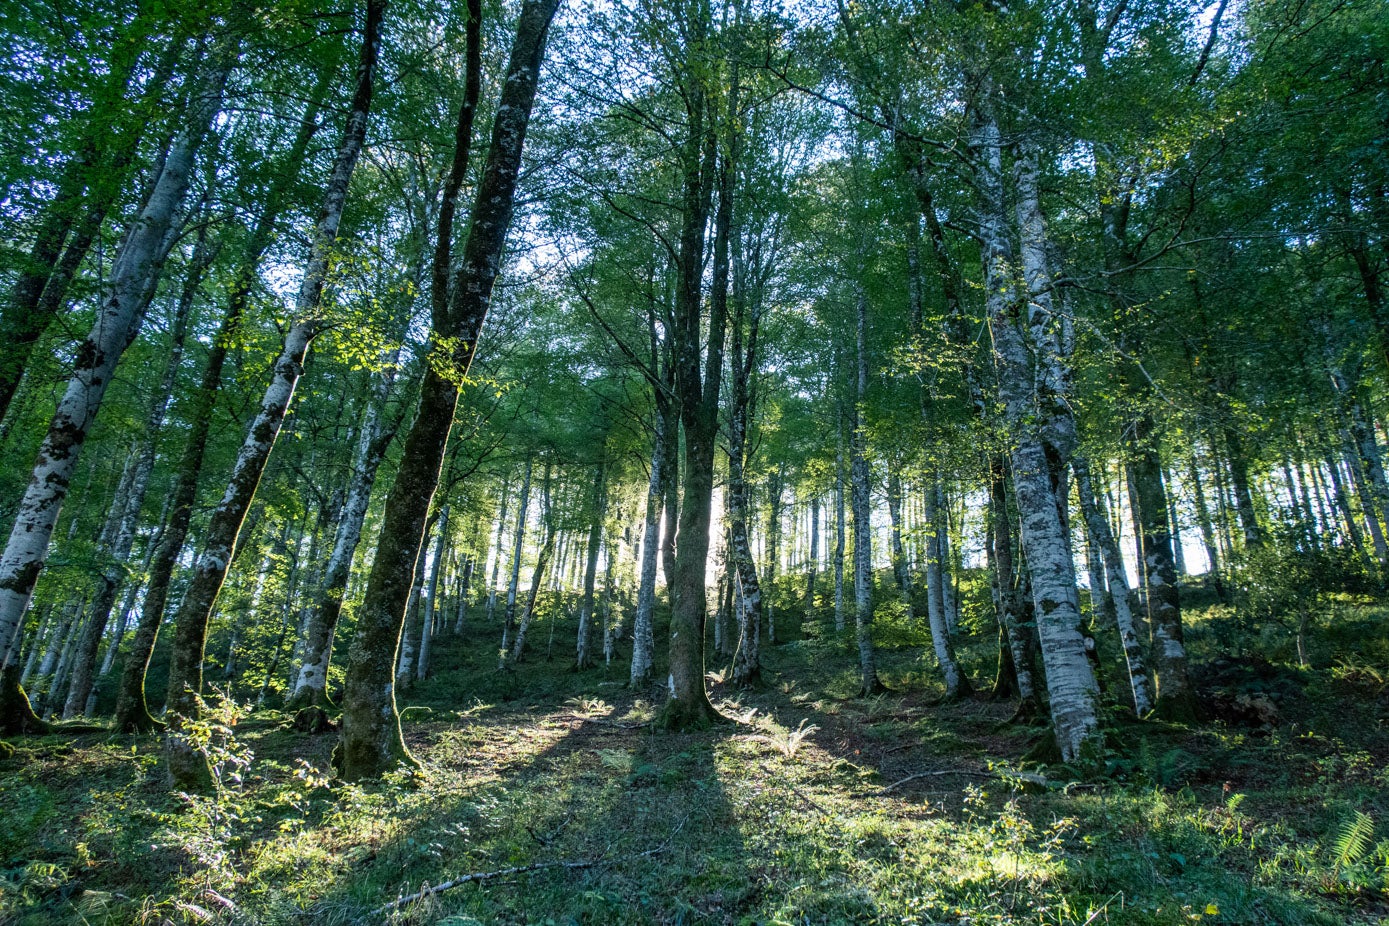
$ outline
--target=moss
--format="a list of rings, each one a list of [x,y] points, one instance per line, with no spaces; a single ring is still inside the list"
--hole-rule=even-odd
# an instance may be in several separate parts
[[[405,913],[415,921],[516,922],[975,922],[1006,926],[1112,920],[1142,926],[1258,921],[1303,926],[1374,923],[1383,875],[1375,854],[1336,870],[1329,847],[1355,810],[1389,820],[1380,762],[1389,737],[1346,708],[1344,686],[1331,672],[1309,675],[1298,728],[1257,735],[1221,727],[1113,719],[1106,732],[1105,776],[1052,764],[1037,770],[1025,756],[1037,729],[1009,724],[1010,703],[936,703],[937,686],[906,683],[928,638],[922,628],[919,645],[880,651],[881,669],[898,693],[879,701],[835,700],[845,678],[856,679],[856,653],[831,643],[770,648],[766,666],[783,684],[750,693],[716,685],[711,707],[769,731],[810,730],[791,750],[783,737],[715,723],[652,734],[660,700],[625,690],[626,665],[576,674],[539,662],[518,667],[506,680],[511,700],[483,696],[498,684],[489,640],[440,639],[440,674],[412,690],[403,733],[421,768],[390,771],[366,787],[333,779],[328,771],[335,736],[304,736],[263,712],[228,729],[251,758],[241,780],[209,795],[173,796],[163,787],[160,741],[149,737],[50,736],[26,740],[0,776],[1,918],[38,926],[72,923],[77,908],[91,922],[181,921],[190,907],[225,909],[210,891],[236,905],[238,921],[326,925],[373,920],[369,912],[399,896],[459,875],[546,862],[601,860],[590,868],[527,872],[441,893]],[[1369,627],[1347,643],[1378,653],[1380,629]]]

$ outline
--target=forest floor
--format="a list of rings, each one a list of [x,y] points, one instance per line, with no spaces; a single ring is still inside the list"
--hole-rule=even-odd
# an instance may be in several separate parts
[[[569,924],[1032,924],[1340,924],[1389,922],[1389,763],[1389,644],[1384,611],[1347,607],[1311,648],[1313,670],[1250,659],[1208,660],[1223,645],[1219,619],[1192,619],[1192,649],[1206,661],[1203,695],[1226,719],[1200,725],[1114,724],[1107,767],[1098,774],[1026,762],[1043,730],[1010,722],[1011,704],[981,699],[939,705],[916,629],[881,627],[883,675],[894,692],[869,700],[853,698],[854,664],[847,642],[812,637],[766,648],[763,688],[732,692],[714,677],[714,702],[733,721],[701,733],[663,734],[650,729],[660,692],[628,690],[617,665],[576,674],[538,651],[514,671],[498,672],[490,645],[441,647],[435,676],[404,697],[406,737],[423,768],[369,787],[344,784],[327,774],[335,736],[296,734],[275,712],[241,714],[225,704],[217,715],[236,722],[229,739],[212,730],[224,788],[213,798],[169,794],[160,770],[158,739],[93,735],[24,738],[0,765],[0,923]],[[384,911],[396,899],[471,873],[486,877]],[[989,642],[983,632],[967,654],[977,679],[989,677]]]

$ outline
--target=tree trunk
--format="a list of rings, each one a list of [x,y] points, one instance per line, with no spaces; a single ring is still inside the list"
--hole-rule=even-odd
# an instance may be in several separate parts
[[[1133,422],[1130,469],[1138,500],[1138,518],[1141,535],[1150,629],[1154,641],[1155,709],[1165,719],[1187,721],[1195,718],[1196,706],[1188,675],[1186,650],[1184,644],[1176,569],[1168,523],[1168,498],[1162,479],[1162,470],[1149,417],[1145,412]]]
[[[429,674],[435,619],[440,609],[438,601],[439,591],[439,578],[447,542],[449,519],[449,507],[447,503],[440,508],[437,528],[438,534],[428,583],[427,596],[423,609],[424,615],[421,628],[419,654],[416,662],[415,675],[417,681],[424,681]]]
[[[769,645],[775,645],[777,640],[774,603],[772,595],[774,591],[779,565],[781,541],[781,518],[783,506],[784,478],[784,462],[769,476],[768,495],[768,526],[766,534],[766,592],[763,603],[766,616],[767,638]]]
[[[135,338],[171,245],[176,217],[183,204],[190,182],[195,153],[220,105],[222,94],[235,57],[231,49],[220,49],[220,58],[191,108],[188,124],[173,141],[161,174],[118,255],[94,327],[77,350],[73,372],[37,456],[31,480],[18,509],[13,529],[0,562],[0,652],[9,651],[47,557],[49,541],[86,439],[121,355]],[[11,728],[13,718],[0,718],[0,727]],[[16,703],[18,695],[7,692],[6,704]]]
[[[605,463],[601,460],[596,469],[592,500],[592,518],[585,555],[585,564],[577,633],[575,666],[580,670],[592,666],[591,646],[598,562],[606,513],[606,496]]]
[[[181,718],[195,718],[198,713],[197,697],[202,687],[202,663],[209,619],[228,570],[238,534],[253,499],[303,370],[308,348],[326,323],[320,314],[322,296],[351,178],[364,144],[378,58],[386,0],[368,0],[353,97],[339,147],[326,185],[314,236],[295,305],[294,316],[256,414],[247,431],[222,498],[212,514],[194,565],[192,579],[176,614],[167,700],[172,719],[166,754],[170,776],[182,789],[205,788],[211,783],[207,764],[181,732]]]
[[[723,369],[728,307],[728,246],[732,225],[732,185],[736,154],[736,133],[727,159],[719,163],[713,108],[701,81],[693,79],[685,88],[686,134],[681,146],[681,166],[683,171],[682,220],[677,258],[678,279],[672,315],[675,385],[684,437],[684,458],[676,550],[670,587],[672,605],[669,651],[668,699],[659,722],[667,728],[677,730],[703,726],[720,718],[708,699],[705,682],[706,577],[720,390]],[[704,326],[702,283],[704,275],[705,229],[715,188],[720,196],[715,222],[712,282],[706,337]],[[696,6],[687,25],[691,45],[701,45],[708,35],[707,5]],[[730,93],[728,113],[739,111]]]
[[[408,688],[419,638],[419,619],[423,594],[424,577],[418,562],[413,576],[405,610],[395,670],[395,685],[398,690]]]
[[[1340,471],[1340,463],[1329,448],[1326,452],[1326,467],[1334,504],[1340,514],[1348,537],[1353,547],[1362,558],[1367,555],[1363,538],[1358,526]]]
[[[943,614],[947,633],[952,639],[959,634],[959,599],[955,582],[957,570],[951,540],[951,510],[948,497],[945,493],[943,481],[937,481],[937,510],[940,515],[934,534],[940,565]]]
[[[649,679],[653,671],[654,647],[653,613],[662,503],[663,467],[666,455],[664,445],[677,426],[663,403],[658,400],[655,411],[653,445],[647,497],[645,525],[641,551],[640,576],[633,630],[633,652],[630,673],[630,685],[635,687]]]
[[[613,550],[621,548],[609,538],[605,538],[604,586],[598,610],[601,622],[604,660],[605,666],[610,665],[614,656],[616,631],[611,612],[613,604],[617,554]]]
[[[352,479],[337,523],[333,548],[320,580],[304,636],[302,657],[297,679],[287,705],[288,710],[328,706],[327,679],[335,630],[340,615],[353,560],[360,539],[377,473],[395,432],[384,427],[383,414],[394,376],[388,374],[378,378],[362,418],[352,462]]]
[[[867,433],[861,422],[861,414],[867,400],[868,367],[867,344],[867,326],[868,308],[866,292],[860,282],[856,303],[856,373],[855,402],[851,417],[850,467],[851,497],[854,532],[854,556],[855,640],[859,658],[860,696],[869,698],[885,689],[878,677],[871,627],[873,618],[872,587],[872,543],[870,471],[867,456]]]
[[[1044,661],[1054,731],[1063,760],[1072,761],[1099,741],[1098,690],[1080,631],[1081,617],[1068,535],[1053,480],[1053,461],[1048,458],[1048,445],[1057,441],[1057,417],[1069,412],[1060,395],[1038,395],[1039,372],[1034,365],[1033,351],[1047,358],[1056,347],[1044,339],[1030,348],[1016,322],[1022,306],[1012,274],[1013,255],[1007,234],[999,129],[990,112],[977,110],[973,148],[977,155],[976,184],[981,198],[980,219],[988,319],[998,368],[999,390],[1013,446],[1011,453],[1014,489],[1022,521],[1022,543],[1030,573],[1040,647]],[[1034,296],[1043,289],[1028,282],[1033,296],[1026,321],[1031,331],[1051,322],[1033,317],[1044,312]]]
[[[1226,602],[1226,593],[1220,571],[1220,556],[1209,508],[1197,464],[1194,446],[1188,460],[1188,478],[1192,486],[1198,526],[1209,563],[1213,586],[1220,601]]]
[[[508,478],[503,483],[498,515],[496,535],[493,547],[493,561],[487,596],[486,619],[489,624],[495,619],[495,613],[501,565],[504,558],[503,546],[508,509],[510,483]]]
[[[1258,548],[1264,542],[1264,533],[1255,513],[1248,469],[1248,463],[1242,439],[1235,428],[1227,425],[1222,431],[1226,446],[1231,482],[1236,503],[1236,512],[1242,529],[1245,545],[1249,549]]]
[[[1109,595],[1126,661],[1135,713],[1140,717],[1146,715],[1154,706],[1148,679],[1141,639],[1133,611],[1133,599],[1118,546],[1113,537],[1107,515],[1093,489],[1088,460],[1078,453],[1072,460],[1081,507],[1087,530],[1098,547],[1104,566]]]
[[[287,573],[283,588],[284,598],[280,608],[281,620],[278,632],[271,650],[271,658],[266,667],[256,699],[257,710],[263,707],[272,681],[277,671],[292,617],[303,564],[302,547],[308,513],[300,521],[293,543],[284,548],[289,560]],[[316,524],[311,535],[316,537],[319,528]],[[312,560],[313,544],[311,540],[310,562]],[[286,536],[289,529],[286,524]]]
[[[504,615],[501,650],[504,654],[509,648],[511,636],[515,629],[516,610],[521,566],[524,549],[524,537],[528,514],[533,462],[528,456],[526,464],[518,507],[518,512],[510,566],[511,571]]]
[[[836,633],[842,634],[846,628],[845,609],[844,567],[846,547],[846,500],[843,451],[843,422],[842,405],[837,416],[835,469],[836,484],[835,489],[835,515],[836,519],[835,544],[832,567],[834,571],[834,624]]]
[[[526,602],[516,629],[514,642],[509,652],[510,662],[517,663],[523,661],[527,635],[535,617],[538,598],[548,564],[556,549],[557,534],[551,509],[549,468],[547,464],[542,493],[542,519],[545,526],[545,533],[534,569]],[[503,650],[503,664],[505,664],[508,651]]]
[[[1012,521],[1008,504],[1007,465],[1001,455],[992,455],[989,460],[989,506],[992,541],[991,551],[995,570],[995,579],[998,587],[996,609],[1007,647],[1023,712],[1027,714],[1040,714],[1041,704],[1035,680],[1036,646],[1035,625],[1025,620],[1025,605],[1021,595],[1018,571],[1015,565]]]
[[[45,604],[39,610],[39,616],[35,623],[35,631],[28,655],[19,678],[21,684],[28,686],[38,666],[39,657],[55,632],[55,610],[52,604]],[[17,661],[20,654],[21,637],[17,634],[7,655],[13,657],[10,661]]]
[[[226,359],[258,277],[258,266],[275,237],[279,214],[296,179],[317,126],[318,101],[327,84],[321,85],[306,111],[286,159],[286,164],[267,197],[267,204],[251,234],[246,253],[232,280],[227,309],[211,342],[201,380],[189,403],[189,429],[175,473],[175,482],[169,493],[169,517],[152,557],[141,611],[117,696],[114,729],[118,732],[135,732],[158,727],[146,704],[145,678],[164,614],[172,575],[189,529]]]
[[[206,270],[215,256],[217,249],[208,247],[205,222],[200,229],[171,326],[170,348],[158,397],[149,411],[139,453],[134,458],[129,484],[121,500],[121,510],[107,553],[110,561],[99,576],[91,614],[78,650],[68,697],[63,710],[64,719],[74,717],[85,709],[92,687],[101,638],[110,616],[132,550],[149,481],[154,466],[157,438],[163,426],[182,358],[189,314]]]
[[[735,292],[731,324],[731,346],[730,406],[728,417],[728,547],[726,551],[733,567],[731,578],[738,633],[730,679],[737,687],[746,688],[761,683],[760,632],[763,616],[763,597],[748,531],[749,506],[746,474],[747,440],[752,408],[751,379],[756,369],[759,316],[756,308],[749,314],[741,292]],[[728,223],[725,214],[730,205],[721,200],[718,227],[721,234],[728,236]],[[716,241],[715,275],[720,273],[719,253],[728,246],[728,241]],[[747,333],[746,351],[743,342],[745,326]],[[715,287],[721,285],[716,275]]]
[[[886,482],[886,495],[890,526],[890,552],[894,577],[904,603],[908,620],[914,619],[912,596],[913,586],[903,545],[902,490],[900,472],[897,466],[889,464]]]
[[[940,539],[940,523],[944,515],[940,501],[939,474],[933,473],[924,493],[925,505],[925,519],[928,532],[927,563],[928,616],[934,651],[945,685],[945,699],[952,700],[967,696],[973,691],[970,682],[960,669],[947,623],[945,592],[946,572],[943,566]]]
[[[809,543],[807,562],[807,570],[805,615],[807,620],[814,618],[815,604],[815,591],[819,559],[819,547],[820,497],[816,495],[811,498],[810,507],[810,520]]]
[[[422,383],[417,416],[406,439],[398,475],[385,506],[382,527],[350,654],[340,743],[336,758],[342,775],[349,780],[378,777],[399,759],[410,759],[401,737],[391,678],[414,560],[421,546],[426,516],[434,495],[458,399],[459,382],[467,373],[487,314],[513,209],[521,157],[549,27],[559,0],[529,0],[522,7],[493,129],[493,137],[477,193],[466,244],[444,311],[442,298],[436,293],[434,331],[455,345],[446,360],[458,377],[439,376],[438,364],[431,364]],[[455,151],[455,174],[462,176],[457,163],[466,150]],[[470,4],[470,21],[476,17],[479,4]]]

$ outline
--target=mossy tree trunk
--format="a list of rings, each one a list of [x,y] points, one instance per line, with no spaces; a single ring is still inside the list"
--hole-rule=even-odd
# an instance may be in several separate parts
[[[171,777],[182,789],[205,788],[209,777],[205,762],[181,732],[182,719],[197,717],[208,623],[235,550],[238,536],[274,446],[303,370],[308,349],[326,325],[321,315],[322,296],[352,176],[364,145],[378,62],[386,0],[368,0],[353,97],[324,195],[290,326],[257,411],[246,432],[223,497],[213,511],[193,568],[193,575],[176,615],[166,704],[172,721],[165,755]]]
[[[447,279],[455,187],[446,193],[437,242],[432,321],[436,335],[454,345],[449,353],[430,365],[422,381],[417,415],[405,440],[397,478],[386,501],[381,530],[349,657],[340,742],[336,758],[341,774],[349,780],[378,777],[401,759],[409,759],[400,731],[392,676],[404,612],[429,507],[436,489],[459,394],[459,384],[468,371],[488,311],[513,210],[523,148],[550,25],[559,0],[528,0],[521,9],[486,161],[477,192],[462,261],[447,292],[438,291],[440,277]],[[451,181],[461,184],[466,172],[472,115],[466,103],[460,117]],[[480,21],[480,3],[469,2],[469,23]],[[470,54],[470,73],[481,63]]]

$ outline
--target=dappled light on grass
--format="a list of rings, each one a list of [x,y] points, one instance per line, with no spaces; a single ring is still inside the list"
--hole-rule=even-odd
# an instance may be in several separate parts
[[[1312,682],[1295,710],[1307,722],[1257,737],[1222,727],[1150,726],[1136,747],[1117,734],[1108,776],[1077,781],[1064,767],[1042,768],[1022,760],[1037,732],[1007,723],[1012,705],[978,700],[938,705],[932,692],[904,687],[873,699],[837,698],[832,688],[853,666],[853,653],[829,644],[770,649],[764,689],[715,692],[714,703],[732,723],[694,734],[655,733],[657,702],[579,675],[558,686],[542,664],[500,680],[487,665],[430,680],[406,712],[405,736],[423,766],[368,786],[346,784],[328,775],[333,736],[304,736],[255,713],[232,729],[236,747],[253,754],[239,784],[194,806],[165,792],[153,741],[34,738],[0,769],[0,837],[30,853],[2,872],[5,910],[36,926],[73,922],[78,913],[110,923],[288,923],[334,926],[363,922],[592,923],[930,923],[1176,926],[1260,922],[1320,926],[1371,922],[1383,878],[1383,743]],[[883,652],[883,675],[900,680],[918,656],[904,647]],[[1353,679],[1328,674],[1325,685],[1366,684],[1360,671]],[[457,707],[462,685],[480,693],[471,706]],[[1197,621],[1192,646],[1208,646],[1206,625]],[[416,894],[423,895],[373,919],[371,912]],[[472,875],[476,878],[434,895],[428,890]],[[506,698],[487,695],[487,685],[505,683]]]

